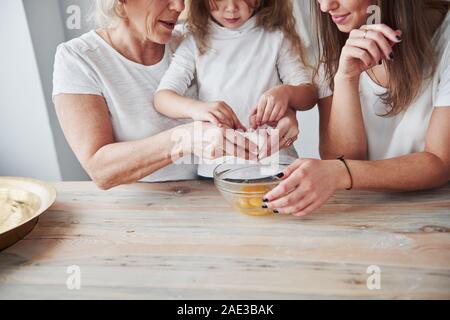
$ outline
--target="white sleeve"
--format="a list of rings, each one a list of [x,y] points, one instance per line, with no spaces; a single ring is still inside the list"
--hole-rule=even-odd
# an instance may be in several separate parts
[[[434,107],[450,107],[450,43],[449,43],[441,59],[437,72],[438,82],[435,91]]]
[[[311,77],[312,78],[311,72],[300,62],[300,58],[295,53],[291,44],[290,41],[283,36],[283,38],[280,50],[278,57],[277,66],[280,78],[283,84],[293,85],[308,84],[312,83]]]
[[[178,48],[182,41],[186,38],[189,33],[185,24],[184,23],[182,24],[177,24],[174,29],[172,33],[172,37],[169,43],[169,47],[171,48],[172,52],[175,52]]]
[[[318,89],[319,95],[319,99],[327,98],[328,97],[333,95],[333,92],[330,87],[329,83],[326,78],[325,66],[322,62],[319,67],[319,69],[316,76],[314,80],[314,82]]]
[[[55,58],[53,77],[53,98],[59,94],[85,94],[102,95],[102,91],[98,79],[97,75],[93,69],[88,64],[79,53],[77,53],[65,44],[62,44],[58,46]]]
[[[192,36],[188,36],[180,45],[175,53],[169,68],[166,72],[161,81],[157,90],[157,91],[166,90],[170,90],[175,92],[180,95],[184,96],[194,79],[196,67],[195,57],[196,55],[196,48],[195,41]]]

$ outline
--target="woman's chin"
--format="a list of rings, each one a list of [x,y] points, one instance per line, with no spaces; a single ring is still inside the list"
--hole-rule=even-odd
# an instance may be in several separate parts
[[[349,33],[353,30],[355,29],[359,29],[364,23],[365,21],[361,19],[357,19],[356,17],[348,17],[345,21],[345,23],[335,23],[339,31],[345,33]]]
[[[164,45],[170,42],[172,38],[172,34],[171,32],[169,33],[158,33],[157,35],[153,35],[149,40],[153,41],[152,42]]]
[[[340,32],[346,33],[350,33],[354,28],[352,25],[348,24],[336,24],[337,27]]]

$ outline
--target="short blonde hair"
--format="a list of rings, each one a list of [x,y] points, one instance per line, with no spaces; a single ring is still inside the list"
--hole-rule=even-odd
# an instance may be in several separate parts
[[[95,0],[95,7],[94,11],[95,13],[95,23],[98,28],[107,28],[112,26],[116,24],[121,18],[119,8],[120,4],[120,0]]]

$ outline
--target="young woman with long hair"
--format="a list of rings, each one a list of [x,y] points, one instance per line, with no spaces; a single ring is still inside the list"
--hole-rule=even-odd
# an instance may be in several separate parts
[[[283,183],[266,196],[267,206],[281,213],[303,216],[319,208],[338,189],[362,189],[392,191],[409,191],[427,189],[441,186],[450,180],[450,29],[449,2],[429,0],[394,1],[388,0],[320,0],[313,3],[320,42],[320,66],[316,72],[322,84],[321,91],[328,91],[329,97],[320,101],[320,149],[323,160],[300,159],[286,170]]]

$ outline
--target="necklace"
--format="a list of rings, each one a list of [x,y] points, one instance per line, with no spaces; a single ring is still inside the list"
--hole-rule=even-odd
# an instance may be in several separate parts
[[[374,82],[381,87],[386,88],[386,87],[378,78],[375,72],[372,67],[371,69],[367,70],[366,71],[367,76]],[[383,70],[386,74],[387,78],[389,78],[389,75],[387,74],[386,65],[384,61],[382,62]]]
[[[373,70],[373,68],[368,70],[367,69],[366,73],[373,82],[374,82],[381,87],[385,88],[385,85],[377,78],[376,74]],[[383,68],[385,72],[387,72],[386,67],[386,66],[383,61]]]
[[[366,71],[366,72],[371,80],[375,82],[377,85],[381,86],[381,82],[380,82],[372,68]]]

